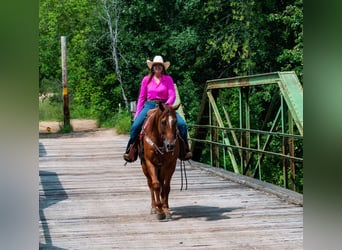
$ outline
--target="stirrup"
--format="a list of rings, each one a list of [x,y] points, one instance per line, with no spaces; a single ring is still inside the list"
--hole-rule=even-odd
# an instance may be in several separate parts
[[[130,155],[128,153],[124,153],[123,156],[124,160],[127,162],[134,162],[134,159],[130,158]]]
[[[123,155],[123,157],[126,162],[131,162],[129,163],[136,161],[138,156],[138,152],[137,145],[138,144],[134,143],[130,145],[128,149]]]
[[[191,159],[192,157],[192,152],[190,151],[188,152],[184,155],[184,159],[182,159],[186,161]]]

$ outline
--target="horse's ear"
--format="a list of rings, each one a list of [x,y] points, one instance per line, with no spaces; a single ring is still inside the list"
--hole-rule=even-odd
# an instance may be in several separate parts
[[[162,102],[159,102],[158,105],[160,110],[163,111],[164,111],[165,108]]]
[[[173,110],[177,110],[181,105],[181,103],[178,104],[174,106],[173,105]]]

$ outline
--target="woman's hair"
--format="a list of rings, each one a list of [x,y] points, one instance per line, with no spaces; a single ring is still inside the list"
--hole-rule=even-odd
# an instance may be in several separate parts
[[[153,67],[152,65],[151,70],[150,68],[148,74],[149,78],[147,83],[151,83],[149,82],[151,81],[153,76],[154,76],[154,72]],[[163,64],[161,64],[163,69],[162,72],[162,74],[167,75],[166,69],[165,68]]]

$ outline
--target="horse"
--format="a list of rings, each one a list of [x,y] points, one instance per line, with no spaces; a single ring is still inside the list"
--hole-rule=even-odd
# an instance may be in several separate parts
[[[146,177],[151,196],[151,214],[157,214],[157,220],[171,219],[171,215],[168,202],[169,198],[171,180],[175,170],[180,148],[179,139],[179,134],[177,126],[176,110],[179,108],[180,104],[174,106],[158,103],[158,107],[149,111],[141,133],[139,147],[138,146],[139,155],[143,172]]]

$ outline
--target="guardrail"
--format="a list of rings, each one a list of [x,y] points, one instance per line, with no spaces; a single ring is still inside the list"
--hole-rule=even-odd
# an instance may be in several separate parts
[[[303,140],[303,136],[299,135],[250,129],[236,128],[223,128],[219,126],[203,125],[193,125],[189,124],[189,129],[204,128],[208,130],[213,134],[220,135],[213,140],[212,136],[208,139],[201,139],[190,137],[189,141],[200,143],[202,149],[200,162],[204,163],[240,174],[268,181],[270,178],[263,173],[266,168],[265,164],[274,164],[273,168],[278,166],[282,169],[283,187],[289,189],[289,185],[292,190],[301,192],[303,187],[297,184],[296,176],[296,172],[303,173],[303,152],[302,148]],[[227,144],[226,140],[229,134],[228,131],[234,131],[237,136],[237,140],[244,137],[247,132],[251,137],[250,146],[243,146]],[[238,170],[234,169],[230,158],[230,154],[234,154],[235,158],[240,158],[240,164]],[[272,159],[265,157],[267,156],[273,157]],[[278,185],[280,183],[271,183]],[[302,179],[302,176],[297,177]],[[273,173],[275,176],[277,173]]]

